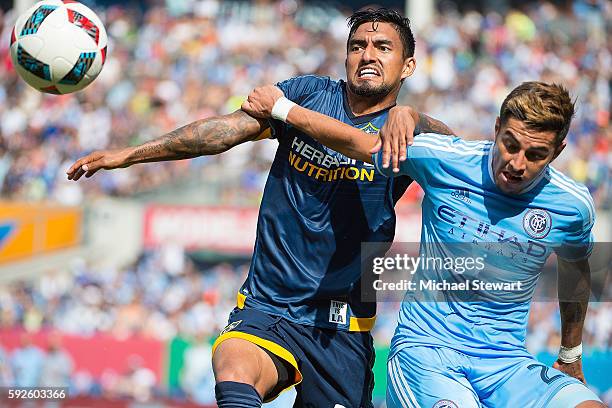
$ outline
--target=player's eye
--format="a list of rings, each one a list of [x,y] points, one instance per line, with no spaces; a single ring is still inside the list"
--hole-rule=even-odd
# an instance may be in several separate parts
[[[509,153],[516,153],[518,152],[520,148],[518,144],[512,141],[507,141],[504,143],[506,148]]]
[[[383,46],[385,45],[379,47],[383,52],[387,52],[391,51],[391,48],[387,46]]]
[[[545,154],[538,152],[539,153],[535,153],[527,152],[526,157],[529,161],[540,161],[545,159],[547,155],[543,155]]]

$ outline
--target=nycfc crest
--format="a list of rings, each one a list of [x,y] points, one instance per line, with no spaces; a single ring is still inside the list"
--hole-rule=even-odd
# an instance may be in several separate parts
[[[458,407],[453,401],[444,399],[446,400],[440,400],[434,404],[432,408],[458,408]]]
[[[537,239],[541,239],[547,236],[550,231],[552,226],[552,222],[550,214],[546,210],[540,209],[531,209],[523,216],[523,227],[527,234],[533,238]]]

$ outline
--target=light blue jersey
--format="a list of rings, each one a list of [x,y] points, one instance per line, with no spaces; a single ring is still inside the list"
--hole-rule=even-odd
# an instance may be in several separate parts
[[[589,257],[593,244],[592,229],[595,215],[593,203],[587,189],[571,180],[550,166],[519,195],[506,195],[495,185],[492,167],[493,141],[470,142],[455,138],[425,134],[416,136],[413,144],[407,150],[407,160],[401,163],[399,175],[408,175],[420,184],[425,192],[422,207],[422,227],[420,256],[425,259],[482,259],[484,267],[458,273],[435,262],[429,263],[418,271],[413,280],[469,284],[465,292],[450,290],[437,293],[439,301],[426,301],[435,293],[408,292],[400,310],[397,328],[391,344],[390,367],[396,372],[406,371],[398,361],[411,361],[410,353],[423,347],[440,348],[440,359],[449,354],[458,353],[457,361],[447,361],[449,367],[459,368],[461,359],[475,359],[461,370],[457,383],[476,397],[475,401],[484,399],[481,391],[493,397],[494,373],[489,372],[481,378],[489,378],[489,388],[478,389],[478,379],[469,377],[475,375],[477,366],[494,367],[483,363],[483,359],[516,357],[525,361],[523,371],[541,377],[540,369],[526,368],[537,363],[525,350],[525,340],[530,302],[542,267],[553,251],[562,258],[575,261]],[[439,369],[446,379],[453,378],[452,371],[439,363],[430,367],[419,367],[417,373],[405,372],[407,379],[414,373],[416,387],[428,387],[427,381],[417,376]],[[413,397],[427,404],[439,397],[436,392],[453,389],[448,384],[434,383],[430,400],[415,391]],[[372,156],[377,170],[388,176],[392,174],[390,169],[382,169],[382,153]],[[415,364],[427,364],[435,359],[425,353],[414,360]],[[541,397],[550,399],[555,390],[541,388]],[[553,381],[555,388],[573,382],[568,376],[564,381]],[[496,283],[499,290],[483,287],[483,283]],[[390,379],[390,385],[400,382],[396,376]],[[507,370],[499,381],[512,375]],[[404,356],[393,357],[409,347]]]

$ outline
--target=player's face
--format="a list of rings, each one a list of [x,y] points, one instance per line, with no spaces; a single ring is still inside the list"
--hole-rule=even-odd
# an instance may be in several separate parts
[[[354,94],[366,97],[384,97],[401,86],[401,80],[411,75],[416,67],[415,59],[411,57],[404,59],[403,52],[403,46],[399,34],[390,23],[374,23],[368,22],[359,26],[349,40],[348,45],[346,65],[347,75],[347,83],[350,91]]]
[[[496,184],[504,193],[516,194],[525,189],[545,168],[548,164],[554,160],[565,147],[565,142],[558,146],[555,141],[556,133],[549,131],[540,132],[528,129],[522,121],[511,117],[502,127],[498,118],[496,124],[495,151],[492,166]]]

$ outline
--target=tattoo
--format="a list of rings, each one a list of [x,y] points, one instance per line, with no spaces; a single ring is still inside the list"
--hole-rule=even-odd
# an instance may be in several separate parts
[[[254,139],[267,128],[267,123],[253,118],[240,109],[232,114],[196,121],[166,134],[157,139],[137,147],[128,158],[129,164],[156,161],[186,159],[204,155],[219,154],[237,145]]]
[[[419,120],[416,127],[415,134],[420,133],[434,133],[446,135],[454,135],[454,132],[446,125],[442,122],[428,116],[422,113],[419,113]]]

